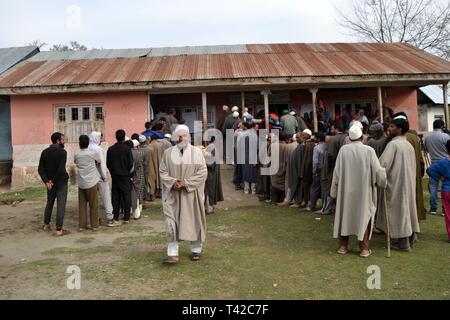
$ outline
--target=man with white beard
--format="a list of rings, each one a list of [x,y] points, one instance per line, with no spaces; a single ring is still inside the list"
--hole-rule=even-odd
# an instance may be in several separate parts
[[[204,188],[207,177],[207,168],[205,159],[201,150],[191,145],[189,128],[184,125],[180,125],[175,130],[173,136],[176,146],[172,147],[165,151],[159,169],[162,187],[162,198],[164,215],[165,215],[169,243],[167,253],[167,257],[164,261],[165,264],[177,264],[179,261],[179,241],[191,241],[191,261],[199,261],[201,257],[203,245],[206,238],[206,220],[204,204],[205,200]]]

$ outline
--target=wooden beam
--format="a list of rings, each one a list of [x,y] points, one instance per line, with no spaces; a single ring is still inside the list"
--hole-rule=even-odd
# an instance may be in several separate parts
[[[243,113],[245,108],[246,107],[245,102],[245,92],[241,92],[241,106]]]
[[[382,89],[381,87],[377,87],[377,104],[380,115],[381,123],[383,123],[384,122],[383,107],[382,93]]]
[[[203,130],[205,133],[208,129],[208,125],[207,110],[207,93],[205,92],[202,93],[202,98],[203,122]]]
[[[270,92],[269,90],[265,90],[260,93],[264,96],[264,101],[265,119],[265,126],[266,130],[269,130],[270,125],[269,122],[269,96]]]
[[[313,112],[313,116],[314,132],[318,132],[318,124],[317,105],[317,94],[318,90],[317,88],[313,88],[308,90],[312,93],[312,102]]]
[[[449,108],[448,93],[449,95],[448,88],[449,84],[447,81],[443,86],[444,104],[444,108],[445,116],[446,127],[449,128],[450,119],[449,118]]]

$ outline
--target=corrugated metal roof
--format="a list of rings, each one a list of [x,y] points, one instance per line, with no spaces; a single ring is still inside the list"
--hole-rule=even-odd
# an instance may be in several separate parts
[[[49,61],[72,60],[84,60],[103,59],[126,58],[136,58],[146,56],[151,50],[151,48],[143,48],[141,49],[101,49],[97,50],[77,51],[57,52],[59,51],[45,51],[41,52],[29,59],[29,61]]]
[[[438,105],[440,104],[444,104],[444,97],[443,90],[441,86],[435,85],[424,86],[418,89],[421,91],[436,104]],[[449,100],[447,101],[450,101],[450,96],[449,94]]]
[[[189,55],[195,55],[218,54],[245,53],[249,52],[246,45],[219,45],[217,46],[198,46],[176,47],[156,48],[152,48],[150,52],[147,56],[152,57],[168,56]]]
[[[312,77],[335,77],[337,83],[340,76],[415,75],[441,75],[450,76],[450,62],[444,60],[408,45],[396,44],[341,43],[343,44],[284,44],[246,45],[246,53],[216,53],[221,50],[244,51],[242,46],[223,46],[172,48],[152,50],[149,57],[112,59],[67,60],[27,61],[0,77],[0,88],[103,84],[175,81],[210,80],[253,78]],[[195,54],[205,51],[214,52],[209,54]]]
[[[11,68],[15,65],[28,57],[34,53],[38,51],[38,48],[34,46],[28,46],[26,47],[0,48],[0,74],[1,74]]]

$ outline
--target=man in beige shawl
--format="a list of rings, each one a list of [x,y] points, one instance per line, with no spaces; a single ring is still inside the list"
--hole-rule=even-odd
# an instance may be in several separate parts
[[[388,216],[389,216],[391,237],[393,239],[392,248],[395,250],[410,252],[413,245],[416,239],[416,233],[420,233],[416,201],[416,159],[413,146],[409,143],[405,135],[409,130],[409,124],[407,118],[402,115],[395,118],[391,123],[389,128],[389,132],[392,139],[388,144],[380,159],[381,165],[386,168],[387,176],[387,187],[386,192]],[[377,216],[377,227],[386,233],[387,230],[385,218],[384,205],[382,208],[383,213]]]
[[[191,145],[190,140],[189,128],[184,125],[180,125],[174,130],[173,138],[177,145],[165,151],[160,166],[159,172],[161,177],[163,210],[165,216],[169,243],[167,252],[168,257],[163,262],[167,264],[175,264],[179,262],[179,241],[191,241],[191,261],[199,261],[202,252],[203,244],[206,238],[205,197],[204,190],[208,172],[205,159],[201,150]]]
[[[342,147],[336,161],[331,188],[331,197],[336,200],[336,211],[334,227],[334,237],[339,239],[339,243],[340,247],[338,253],[343,255],[348,254],[349,236],[356,235],[360,243],[360,256],[365,258],[369,257],[372,253],[369,248],[369,240],[371,239],[373,226],[377,207],[377,187],[385,188],[386,179],[386,170],[382,168],[374,150],[362,143],[363,139],[363,132],[359,126],[355,125],[350,128],[349,134],[350,144],[346,145]]]

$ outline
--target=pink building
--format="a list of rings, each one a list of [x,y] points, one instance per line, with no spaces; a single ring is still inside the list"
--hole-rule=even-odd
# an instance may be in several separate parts
[[[429,84],[447,84],[450,80],[450,63],[406,44],[375,44],[353,43],[349,44],[288,44],[220,46],[124,50],[101,50],[71,53],[41,52],[0,76],[0,95],[9,97],[11,112],[11,123],[13,158],[12,181],[14,188],[38,182],[37,167],[40,153],[49,143],[50,135],[57,130],[65,133],[68,140],[69,160],[77,144],[78,136],[96,130],[104,132],[108,144],[114,143],[114,132],[121,127],[129,135],[144,131],[144,123],[159,111],[176,108],[178,117],[183,117],[191,128],[194,120],[206,120],[203,126],[216,127],[224,119],[222,105],[247,107],[250,113],[262,115],[268,121],[268,113],[290,108],[302,114],[316,111],[319,104],[326,107],[332,119],[346,112],[364,110],[368,118],[387,116],[388,112],[407,111],[413,129],[418,129],[417,88]]]

